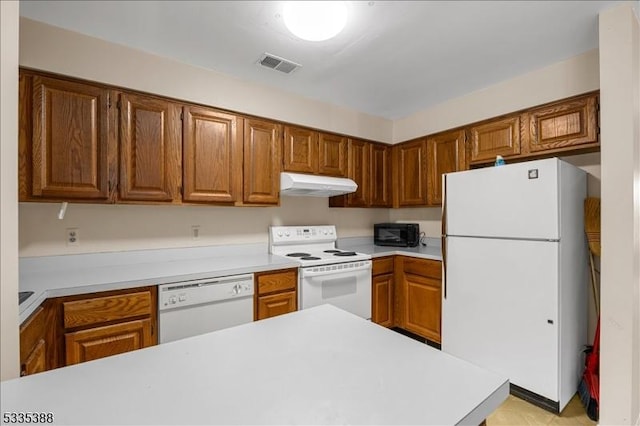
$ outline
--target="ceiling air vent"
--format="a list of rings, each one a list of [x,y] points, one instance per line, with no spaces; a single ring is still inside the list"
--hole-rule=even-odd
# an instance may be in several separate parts
[[[302,65],[293,62],[268,53],[264,53],[261,57],[258,63],[263,66],[269,68],[288,74],[289,74]]]

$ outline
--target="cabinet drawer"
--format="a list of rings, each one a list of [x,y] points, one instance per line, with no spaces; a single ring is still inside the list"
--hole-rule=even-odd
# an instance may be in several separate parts
[[[297,293],[294,291],[290,291],[267,296],[262,296],[258,298],[258,303],[256,319],[258,320],[272,317],[296,311],[297,309]]]
[[[147,291],[120,295],[93,298],[67,302],[63,303],[64,328],[70,328],[93,325],[96,324],[152,314],[152,300],[151,293]]]
[[[274,273],[267,273],[256,275],[258,294],[262,295],[279,291],[290,290],[295,290],[297,285],[297,270],[293,269]]]
[[[394,261],[392,256],[388,256],[390,257],[386,257],[375,259],[373,259],[372,266],[372,275],[375,276],[382,274],[392,273],[394,269]]]
[[[404,257],[403,260],[403,269],[405,274],[411,274],[439,279],[441,279],[442,275],[442,267],[441,262],[432,260],[424,259],[419,259]]]

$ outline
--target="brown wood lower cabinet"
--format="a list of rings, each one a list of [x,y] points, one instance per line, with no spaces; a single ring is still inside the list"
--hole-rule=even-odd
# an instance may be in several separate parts
[[[393,276],[394,267],[393,256],[388,257],[378,258],[373,260],[372,273],[372,320],[373,322],[386,327],[394,327],[394,274]]]
[[[65,334],[66,354],[66,366],[128,352],[150,346],[154,344],[150,319],[143,319],[88,329]]]
[[[396,256],[395,265],[397,308],[395,317],[397,326],[418,335],[438,343],[441,343],[441,304],[442,274],[440,261],[414,258],[403,256]]]
[[[24,376],[41,372],[50,369],[49,353],[51,349],[51,343],[48,338],[47,327],[47,312],[46,307],[41,306],[20,326],[20,375]]]
[[[61,297],[48,300],[51,306],[53,318],[51,326],[55,328],[55,347],[51,354],[53,367],[60,367],[97,359],[139,349],[157,344],[157,286],[149,286],[140,288]]]
[[[256,290],[254,300],[254,319],[258,320],[292,312],[297,311],[297,268],[283,270],[255,273],[255,286]]]

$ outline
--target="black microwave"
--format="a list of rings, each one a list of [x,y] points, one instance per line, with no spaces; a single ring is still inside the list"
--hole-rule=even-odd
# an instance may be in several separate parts
[[[415,223],[379,223],[374,225],[374,244],[381,246],[415,247],[419,244],[420,237],[419,224]]]

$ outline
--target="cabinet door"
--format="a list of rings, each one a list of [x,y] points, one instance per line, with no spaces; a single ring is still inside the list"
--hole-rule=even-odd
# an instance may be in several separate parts
[[[256,319],[259,320],[296,311],[297,309],[297,298],[295,290],[266,296],[258,296],[258,303]]]
[[[237,201],[241,189],[242,169],[242,143],[237,134],[237,116],[231,115],[205,108],[191,107],[184,107],[183,138],[183,192],[183,200],[193,202],[231,203]]]
[[[338,177],[347,177],[347,138],[337,135],[323,133],[319,133],[319,162],[318,171],[320,174]]]
[[[569,147],[573,148],[591,144],[597,145],[599,141],[598,122],[598,113],[597,109],[598,101],[597,94],[562,102],[531,110],[529,114],[529,148],[531,152],[562,150]]]
[[[521,154],[521,120],[520,115],[513,115],[508,117],[490,121],[474,126],[470,127],[471,137],[471,163],[484,163],[492,161],[499,155],[506,157]]]
[[[171,201],[179,198],[180,153],[181,147],[179,114],[180,110],[178,105],[159,99],[129,94],[120,94],[120,168],[119,199],[127,201]]]
[[[372,279],[372,321],[380,325],[387,327],[393,327],[393,323],[394,285],[393,274],[385,274],[381,275],[375,276]]]
[[[405,326],[407,330],[439,343],[440,342],[441,318],[441,282],[432,278],[411,274],[405,274],[404,282],[406,299],[405,300]]]
[[[94,201],[107,201],[110,195],[109,180],[109,167],[115,151],[115,138],[111,136],[110,127],[114,125],[110,120],[109,112],[112,93],[101,87],[50,78],[35,76],[33,80],[32,145],[32,196],[57,199],[82,199]]]
[[[20,375],[23,376],[37,373],[48,370],[48,352],[49,348],[46,340],[47,330],[46,310],[40,306],[24,323],[20,328]]]
[[[284,130],[283,171],[306,173],[316,173],[318,170],[318,133],[314,131],[285,125]]]
[[[358,186],[356,192],[347,195],[347,201],[349,206],[354,207],[364,207],[368,206],[370,197],[369,194],[369,184],[370,174],[369,170],[370,164],[370,144],[364,141],[349,139],[348,144],[348,177],[355,181]]]
[[[66,364],[70,365],[128,352],[153,345],[151,323],[149,318],[93,328],[65,334],[66,352]]]
[[[243,199],[246,204],[266,204],[277,205],[279,201],[281,150],[282,143],[281,138],[281,125],[273,122],[253,119],[245,119],[244,128],[244,190]]]
[[[370,177],[369,181],[370,187],[370,206],[375,207],[391,207],[392,203],[390,187],[391,178],[390,171],[390,161],[391,157],[390,152],[390,147],[379,144],[371,144],[370,155]]]
[[[428,168],[428,199],[429,205],[442,205],[442,175],[446,173],[464,170],[466,168],[465,161],[465,134],[464,130],[460,130],[441,134],[427,138]]]
[[[398,200],[398,206],[414,206],[427,204],[426,165],[426,138],[414,141],[396,145],[397,194]]]

